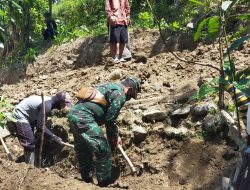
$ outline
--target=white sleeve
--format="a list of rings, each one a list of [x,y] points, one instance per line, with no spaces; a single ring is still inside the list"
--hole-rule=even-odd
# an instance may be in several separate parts
[[[249,136],[250,134],[250,102],[248,105],[247,118],[247,132]]]

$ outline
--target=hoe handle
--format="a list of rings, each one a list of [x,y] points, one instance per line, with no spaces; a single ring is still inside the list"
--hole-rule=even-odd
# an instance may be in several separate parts
[[[2,137],[0,136],[1,143],[3,146],[7,154],[7,158],[11,161],[13,161],[13,159],[10,153],[10,152],[7,147]]]
[[[62,145],[67,146],[71,148],[74,148],[74,145],[64,142],[61,142]]]
[[[119,143],[118,148],[119,150],[122,154],[128,163],[133,173],[137,172],[136,171],[136,170],[133,164],[125,152],[120,144]]]

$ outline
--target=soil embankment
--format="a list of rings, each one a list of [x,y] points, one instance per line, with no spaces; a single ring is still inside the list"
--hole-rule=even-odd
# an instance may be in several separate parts
[[[138,99],[149,99],[149,101],[139,101],[126,105],[122,110],[118,119],[118,123],[125,150],[137,168],[137,172],[133,177],[128,166],[120,154],[114,156],[114,176],[116,180],[109,189],[135,189],[180,190],[184,189],[191,190],[201,190],[221,189],[221,176],[230,176],[233,172],[237,154],[234,144],[224,135],[223,130],[208,136],[202,134],[202,127],[203,117],[198,117],[195,121],[190,113],[176,118],[170,117],[176,109],[194,102],[187,102],[191,95],[198,90],[200,82],[214,77],[219,74],[216,70],[204,66],[186,64],[178,60],[165,50],[157,31],[134,31],[131,35],[131,45],[133,53],[133,59],[128,62],[116,65],[109,65],[108,45],[105,37],[79,39],[71,43],[51,48],[45,53],[39,56],[34,64],[29,66],[18,82],[11,84],[3,84],[0,89],[1,94],[11,99],[14,104],[31,94],[38,94],[42,91],[47,95],[51,95],[61,89],[66,90],[72,95],[82,86],[94,85],[102,81],[119,81],[131,75],[140,77],[142,81],[142,93],[139,94]],[[54,158],[53,162],[45,162],[43,169],[29,168],[23,163],[17,163],[6,161],[3,147],[0,146],[1,167],[0,172],[0,189],[10,190],[15,189],[28,190],[49,189],[53,190],[66,189],[101,189],[94,185],[85,183],[79,180],[80,176],[77,170],[77,164],[73,150],[65,148]],[[169,48],[173,50],[181,57],[189,60],[193,60],[219,67],[219,57],[218,44],[205,45],[193,43],[189,37],[176,36],[168,42]],[[244,45],[242,51],[236,51],[233,56],[238,67],[249,67],[249,43]],[[22,155],[22,150],[16,138],[7,138],[7,144],[16,159]],[[69,131],[66,117],[58,118],[53,117],[54,124],[62,125],[67,133],[69,143],[73,141],[72,135]],[[147,136],[138,142],[135,126],[144,128]],[[152,111],[155,118],[147,120],[145,114]],[[170,133],[169,129],[185,130],[185,132]],[[153,101],[157,97],[166,97],[163,101]],[[160,111],[162,115],[156,115]]]

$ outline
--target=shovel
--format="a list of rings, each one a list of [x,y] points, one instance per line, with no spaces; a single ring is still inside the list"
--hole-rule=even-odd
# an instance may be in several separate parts
[[[8,160],[13,161],[13,159],[9,150],[7,147],[6,143],[4,142],[4,138],[9,137],[7,136],[11,136],[10,135],[9,131],[5,128],[0,127],[0,139],[1,143],[3,146],[6,152]]]

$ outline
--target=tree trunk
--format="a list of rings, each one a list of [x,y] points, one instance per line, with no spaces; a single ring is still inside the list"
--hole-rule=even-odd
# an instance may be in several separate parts
[[[28,47],[29,46],[29,42],[30,28],[30,15],[29,4],[25,3],[23,5],[24,18],[23,22],[24,22],[22,30],[22,42],[24,43],[25,47]]]
[[[13,22],[11,22],[12,36],[13,49],[14,47],[15,49],[15,44],[18,43],[19,39],[19,36],[17,31],[17,27],[15,23]],[[10,12],[9,10],[9,15],[10,17],[14,17],[13,15],[14,11],[12,3],[12,1],[8,0],[8,5]]]
[[[49,12],[52,17],[52,1],[54,0],[48,0],[49,6]]]

